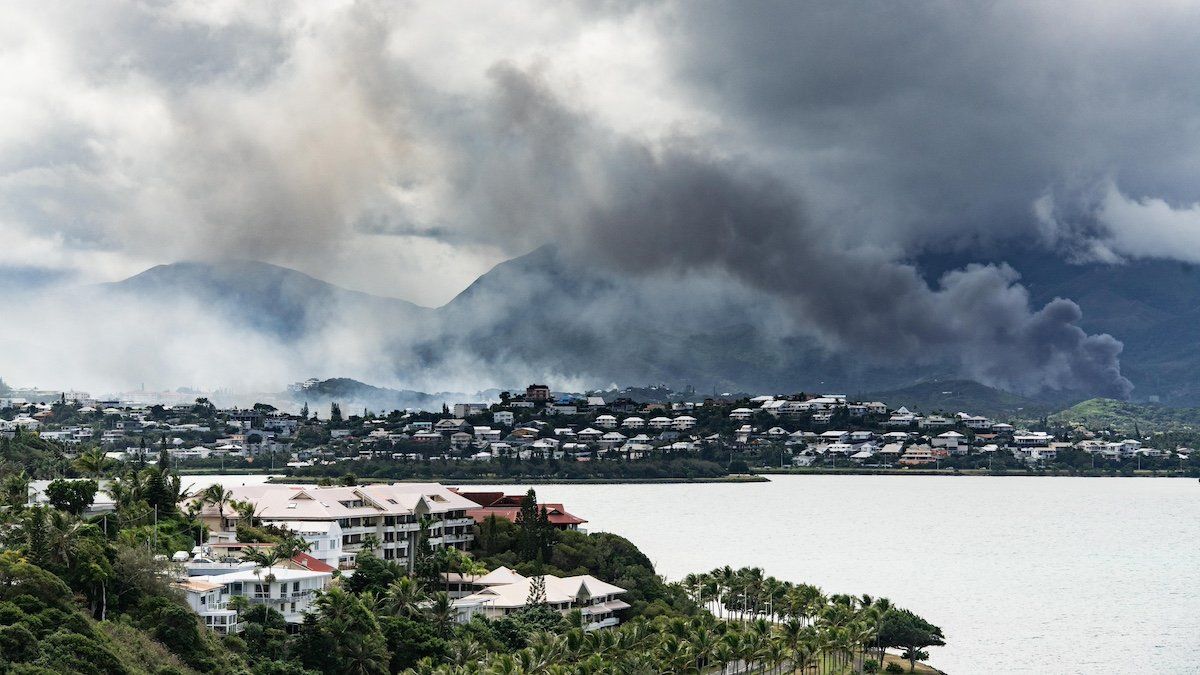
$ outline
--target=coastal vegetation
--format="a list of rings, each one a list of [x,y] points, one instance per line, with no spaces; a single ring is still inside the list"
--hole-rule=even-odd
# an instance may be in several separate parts
[[[47,673],[306,675],[316,673],[475,673],[724,672],[732,666],[778,672],[788,668],[819,674],[875,672],[883,647],[906,651],[913,660],[923,659],[925,648],[943,643],[940,630],[911,613],[876,598],[823,594],[814,587],[777,581],[755,569],[720,569],[671,584],[658,576],[648,558],[629,541],[615,534],[556,530],[540,515],[532,490],[517,523],[493,517],[478,525],[473,552],[420,549],[413,570],[363,552],[354,575],[340,578],[319,597],[298,632],[289,631],[281,615],[266,606],[233,602],[243,630],[227,637],[208,631],[175,590],[169,555],[194,546],[204,535],[196,504],[230,499],[221,487],[204,488],[199,502],[184,502],[185,490],[164,456],[156,466],[99,466],[116,510],[87,518],[81,500],[97,487],[92,478],[59,481],[48,506],[27,506],[25,473],[6,473],[0,488],[0,672],[28,675]],[[523,610],[495,620],[478,616],[458,624],[441,572],[478,573],[502,564],[526,574],[591,574],[627,589],[623,626],[588,633],[578,612],[563,614],[533,599]],[[258,561],[280,560],[304,549],[304,541],[254,526],[239,535],[276,545],[253,554]]]

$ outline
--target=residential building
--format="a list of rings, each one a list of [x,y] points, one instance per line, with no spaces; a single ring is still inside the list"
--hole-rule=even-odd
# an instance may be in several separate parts
[[[482,403],[456,403],[453,407],[454,416],[457,418],[464,418],[484,414],[488,408],[488,404]]]
[[[583,615],[584,630],[590,631],[617,625],[619,621],[617,613],[631,606],[617,597],[627,591],[589,575],[583,575],[559,578],[551,575],[543,575],[546,605],[564,614],[576,609]],[[500,568],[505,576],[512,579],[507,583],[494,583],[489,579],[480,590],[454,601],[458,622],[466,623],[475,615],[498,619],[523,609],[528,602],[533,579],[524,577],[506,568]]]
[[[228,608],[227,588],[222,584],[203,577],[192,577],[174,583],[175,588],[183,592],[185,601],[192,610],[201,617],[208,628],[220,634],[232,634],[240,631],[237,611]]]
[[[478,524],[482,524],[488,517],[493,516],[515,523],[525,498],[525,495],[506,495],[501,492],[472,492],[464,491],[459,494],[477,504],[476,508],[466,510],[468,515]],[[554,527],[563,530],[576,530],[588,521],[566,511],[561,503],[543,503],[538,506],[546,509],[548,522]]]
[[[211,615],[214,629],[219,625],[218,619],[224,617],[228,627],[228,600],[236,596],[243,596],[253,605],[263,604],[280,612],[288,623],[290,630],[297,630],[314,602],[317,592],[326,590],[332,578],[332,572],[298,569],[278,565],[272,567],[238,571],[217,576],[205,576],[191,577],[184,583],[199,589],[206,588],[211,590],[196,591],[196,600],[211,603],[214,597],[211,587],[218,584],[224,588],[216,592],[216,605],[208,604],[192,605],[193,591],[188,591],[189,605],[204,617],[207,626]]]
[[[341,549],[321,550],[315,557],[344,569],[352,569],[365,540],[371,536],[378,544],[375,554],[386,560],[394,560],[411,568],[415,549],[421,536],[422,519],[430,520],[424,533],[431,548],[453,547],[466,550],[473,539],[474,520],[466,515],[466,510],[477,507],[475,503],[441,485],[430,483],[396,483],[345,487],[272,485],[240,486],[231,488],[233,500],[254,502],[258,519],[265,523],[288,524],[291,529],[308,528],[319,532],[321,523],[329,526],[327,538],[336,534],[335,523],[340,529]],[[199,516],[213,532],[230,532],[236,528],[238,515],[227,502],[223,518],[212,504],[204,505]]]

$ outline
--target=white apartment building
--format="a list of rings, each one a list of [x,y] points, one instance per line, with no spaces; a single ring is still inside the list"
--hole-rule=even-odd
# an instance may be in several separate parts
[[[307,553],[311,556],[337,569],[341,563],[344,555],[342,544],[342,530],[340,524],[334,520],[313,520],[309,521],[297,520],[280,521],[263,519],[265,523],[283,527],[296,534],[311,545]]]
[[[273,485],[239,486],[230,489],[234,500],[254,502],[258,519],[267,524],[285,525],[294,530],[302,528],[317,540],[329,543],[329,547],[311,554],[330,565],[351,570],[364,543],[372,536],[377,545],[376,556],[412,567],[414,552],[419,541],[422,519],[429,521],[425,534],[431,548],[453,547],[466,550],[473,539],[473,520],[465,512],[479,505],[436,483],[395,483],[344,487]],[[213,532],[229,532],[236,529],[238,515],[227,502],[223,514],[217,514],[215,505],[205,504],[200,516]],[[340,535],[340,547],[332,544],[332,537]]]
[[[277,566],[268,568],[258,568],[214,576],[197,576],[180,583],[188,593],[189,606],[203,617],[206,624],[221,632],[226,632],[230,623],[228,603],[233,596],[244,596],[251,605],[264,604],[280,612],[288,623],[298,628],[315,599],[317,592],[328,588],[333,573]],[[220,585],[220,590],[213,589],[213,585]],[[222,624],[226,627],[224,631],[217,627]],[[233,632],[237,630],[235,616]]]

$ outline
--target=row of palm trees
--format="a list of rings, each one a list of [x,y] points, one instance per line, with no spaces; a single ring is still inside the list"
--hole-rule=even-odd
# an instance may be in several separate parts
[[[724,568],[686,577],[680,584],[703,610],[690,618],[659,617],[652,620],[636,620],[614,629],[591,632],[574,629],[562,634],[543,633],[536,636],[526,648],[513,653],[490,653],[472,639],[456,642],[450,659],[423,661],[408,672],[414,675],[448,675],[538,673],[550,675],[590,675],[594,673],[698,673],[730,675],[748,673],[802,673],[812,675],[835,675],[874,672],[883,661],[884,646],[879,639],[885,616],[895,608],[885,599],[824,594],[813,586],[784,582],[765,576],[759,568]]]
[[[527,647],[513,653],[489,654],[479,643],[469,640],[457,642],[450,658],[436,662],[427,658],[406,672],[410,675],[499,675],[534,674],[557,675],[703,673],[712,675],[801,673],[815,675],[862,673],[861,663],[835,656],[853,654],[870,636],[864,625],[856,628],[823,625],[820,621],[808,626],[794,620],[776,624],[761,618],[742,622],[720,619],[706,612],[689,619],[659,617],[652,620],[637,620],[613,629],[589,632],[577,628],[560,635],[545,633],[535,636]]]
[[[886,646],[879,639],[884,619],[895,608],[888,599],[837,594],[827,596],[817,587],[807,584],[796,584],[766,576],[760,568],[750,567],[738,569],[726,566],[705,573],[689,574],[680,584],[697,604],[719,617],[738,622],[765,620],[769,622],[820,628],[826,632],[839,634],[839,643],[850,643],[850,649],[821,649],[822,660],[850,664],[859,671],[872,649],[878,663],[882,663]]]

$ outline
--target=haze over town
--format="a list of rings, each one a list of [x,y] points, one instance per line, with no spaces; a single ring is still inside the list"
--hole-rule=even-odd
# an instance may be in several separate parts
[[[68,6],[3,8],[1,82],[0,277],[14,330],[0,336],[8,380],[30,386],[106,390],[194,386],[264,392],[313,375],[353,377],[384,386],[465,392],[551,378],[569,388],[664,381],[698,386],[887,388],[935,374],[965,377],[1023,394],[1195,399],[1197,392],[1149,347],[1150,333],[1187,345],[1190,328],[1160,323],[1172,304],[1135,280],[1168,277],[1199,258],[1194,93],[1182,86],[1199,49],[1187,30],[1195,8],[1016,3],[988,7],[933,3],[887,7],[867,14],[836,5],[822,8],[636,2],[553,6],[507,3],[482,7],[469,23],[441,4],[107,5],[81,16]],[[1089,304],[1095,274],[1113,280],[1105,303]],[[179,260],[137,283],[103,286]],[[378,298],[330,290],[288,270]]]

